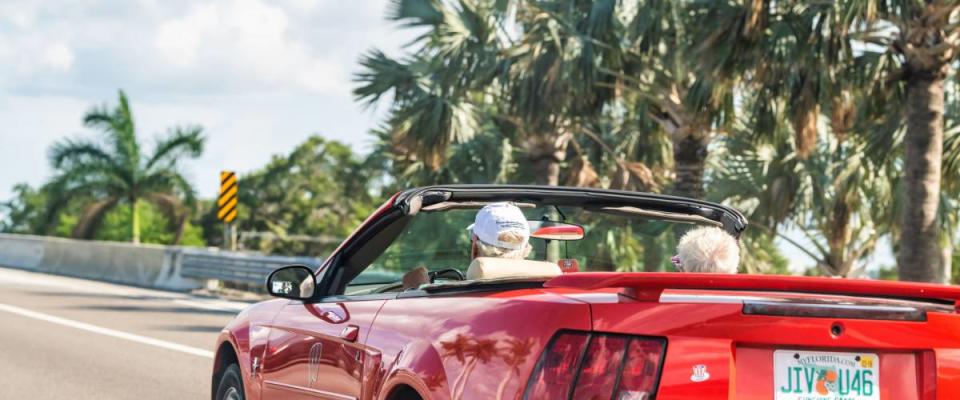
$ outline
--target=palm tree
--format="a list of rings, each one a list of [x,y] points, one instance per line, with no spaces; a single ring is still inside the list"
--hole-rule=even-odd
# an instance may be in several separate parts
[[[190,185],[177,169],[177,163],[185,157],[198,158],[203,151],[204,139],[201,127],[172,128],[166,137],[159,138],[149,153],[143,153],[137,137],[133,117],[128,100],[123,91],[119,91],[119,104],[111,109],[105,105],[91,109],[84,117],[84,126],[101,131],[101,137],[95,140],[84,138],[67,139],[54,144],[49,151],[50,162],[57,173],[51,185],[57,189],[50,204],[55,207],[74,200],[85,202],[83,211],[73,232],[75,238],[93,238],[105,215],[120,204],[129,204],[131,211],[131,235],[133,244],[140,242],[140,227],[139,208],[142,201],[150,202],[166,215],[176,230],[175,243],[179,242],[189,209],[180,198],[192,203],[194,192]]]
[[[499,42],[494,35],[488,18],[482,18],[480,13],[489,13],[489,9],[464,6],[458,8],[432,0],[396,0],[388,18],[403,22],[405,26],[427,28],[427,32],[414,43],[418,48],[405,58],[395,59],[377,50],[372,50],[361,59],[362,70],[355,78],[359,85],[354,91],[356,98],[371,107],[385,95],[393,95],[382,143],[390,152],[400,154],[408,166],[416,165],[431,172],[438,172],[447,160],[447,153],[450,146],[467,142],[476,135],[479,127],[476,96],[482,96],[486,85],[491,78],[488,72]]]
[[[392,146],[411,160],[437,171],[447,162],[448,148],[471,140],[474,136],[489,133],[483,126],[492,125],[517,148],[524,150],[533,181],[547,185],[559,185],[561,178],[561,167],[566,160],[569,144],[581,124],[580,116],[594,113],[605,104],[604,98],[613,94],[613,90],[579,78],[587,75],[580,69],[592,65],[593,52],[574,36],[558,37],[548,14],[531,3],[515,1],[483,3],[465,0],[450,3],[431,0],[398,0],[391,17],[407,25],[429,29],[413,45],[417,46],[406,58],[394,59],[374,50],[361,60],[363,71],[357,75],[358,86],[354,92],[359,100],[372,104],[388,93],[393,96],[387,128]]]
[[[941,194],[940,216],[941,228],[941,242],[943,246],[943,264],[944,274],[949,277],[951,283],[956,283],[958,276],[951,274],[956,266],[953,265],[957,231],[960,224],[960,125],[955,121],[950,121],[952,127],[945,132],[945,142],[943,172],[943,190]],[[957,116],[956,112],[960,104],[955,93],[951,100],[948,115]]]
[[[797,142],[804,138],[792,137],[789,123],[782,120],[772,134],[756,134],[747,120],[747,125],[736,127],[741,131],[723,141],[723,147],[717,154],[722,160],[714,178],[714,196],[729,202],[748,213],[752,226],[784,241],[814,260],[821,273],[831,276],[854,276],[862,274],[863,270],[857,263],[872,252],[881,236],[887,233],[893,210],[885,205],[892,201],[894,182],[890,177],[890,165],[878,165],[866,156],[865,139],[860,135],[840,142],[834,135],[823,134],[815,141],[817,148],[801,150]],[[798,241],[786,234],[788,230],[803,236],[804,240]],[[781,118],[790,119],[788,113],[780,113]],[[801,158],[801,151],[808,153]]]
[[[668,2],[658,1],[620,2],[612,0],[603,0],[592,2],[538,2],[539,9],[549,15],[556,34],[570,42],[570,47],[580,49],[570,65],[572,78],[581,83],[579,92],[601,92],[594,100],[603,106],[575,110],[580,115],[592,111],[606,114],[639,110],[645,119],[656,124],[655,128],[644,126],[635,135],[659,136],[654,130],[660,129],[672,144],[672,154],[669,164],[674,175],[672,192],[686,197],[703,198],[707,155],[711,141],[722,135],[733,120],[733,90],[736,79],[715,79],[702,73],[698,61],[687,52],[696,45],[696,25],[688,1]]]
[[[901,280],[945,282],[949,278],[940,267],[945,264],[940,244],[940,222],[941,169],[944,139],[944,83],[950,70],[950,65],[956,61],[960,35],[956,22],[960,5],[950,0],[924,3],[904,2],[901,9],[881,8],[878,15],[867,15],[865,19],[873,23],[893,23],[899,31],[895,37],[879,40],[894,54],[901,56],[903,60],[895,77],[902,80],[906,89],[905,108],[906,130],[904,140],[904,162],[902,223],[898,273]]]
[[[945,95],[944,82],[953,72],[951,66],[957,59],[960,31],[957,22],[960,12],[960,3],[950,0],[905,1],[849,0],[829,2],[786,1],[785,2],[744,1],[726,3],[726,12],[714,12],[700,24],[714,29],[714,37],[703,42],[716,59],[707,63],[726,73],[744,74],[758,81],[782,82],[789,70],[803,70],[814,77],[798,83],[800,97],[809,98],[798,107],[800,116],[815,115],[820,104],[817,100],[834,102],[842,97],[827,90],[837,82],[853,82],[865,91],[856,103],[861,122],[890,120],[885,133],[863,128],[876,140],[890,143],[891,134],[904,127],[900,220],[899,277],[904,280],[945,282],[940,241],[941,170],[944,136]],[[819,79],[846,68],[856,72],[845,79]],[[747,29],[744,21],[757,21],[764,29]],[[793,63],[801,59],[819,61],[820,69],[812,62]],[[769,64],[756,60],[786,60]],[[802,56],[783,58],[784,53]],[[797,126],[814,119],[806,117]],[[825,90],[828,96],[816,95]]]

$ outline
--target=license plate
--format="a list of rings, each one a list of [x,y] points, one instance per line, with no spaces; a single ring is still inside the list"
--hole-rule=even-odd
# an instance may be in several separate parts
[[[776,350],[774,354],[773,366],[774,370],[774,391],[776,400],[879,400],[880,396],[879,356],[875,354],[868,353],[817,352],[812,351]]]

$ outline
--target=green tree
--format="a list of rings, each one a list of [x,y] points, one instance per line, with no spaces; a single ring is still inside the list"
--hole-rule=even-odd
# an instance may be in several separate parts
[[[604,104],[603,98],[613,95],[613,89],[581,80],[580,66],[590,67],[592,52],[570,37],[558,37],[555,23],[533,3],[520,1],[485,2],[465,0],[450,3],[433,0],[397,0],[390,18],[412,27],[427,28],[427,32],[411,45],[411,55],[396,59],[374,50],[361,60],[362,72],[357,75],[358,86],[354,91],[359,100],[371,105],[387,94],[393,95],[385,131],[389,133],[390,143],[408,158],[415,156],[420,163],[437,171],[447,162],[448,147],[470,141],[474,136],[490,133],[510,140],[510,144],[524,153],[530,181],[547,185],[559,185],[570,142],[578,129],[580,115],[593,113]]]
[[[0,204],[0,211],[4,211],[5,216],[0,222],[0,231],[11,233],[43,235],[69,236],[83,210],[83,204],[90,199],[89,193],[77,193],[72,197],[61,196],[62,188],[57,186],[57,182],[50,182],[43,185],[36,189],[24,183],[15,185],[13,198]]]
[[[50,148],[50,159],[56,174],[52,181],[48,206],[56,211],[73,201],[84,201],[83,210],[72,233],[75,238],[94,238],[108,212],[123,204],[129,205],[130,214],[129,228],[131,241],[138,244],[141,239],[140,205],[143,200],[154,204],[167,218],[175,232],[173,242],[178,244],[182,236],[188,209],[183,203],[193,201],[193,189],[177,169],[178,164],[182,159],[199,157],[203,150],[204,138],[200,127],[172,128],[166,136],[157,140],[150,152],[142,152],[129,103],[125,94],[120,90],[118,106],[111,108],[103,106],[91,109],[84,117],[84,126],[101,131],[98,139],[77,138],[58,141]]]
[[[387,129],[404,148],[413,149],[438,169],[450,144],[467,141],[476,133],[477,120],[494,119],[515,147],[523,150],[536,183],[559,185],[572,141],[597,128],[600,120],[640,110],[647,123],[639,130],[625,132],[628,136],[665,134],[673,149],[670,162],[675,194],[703,198],[705,165],[709,142],[723,132],[733,111],[733,85],[730,80],[713,80],[699,73],[696,62],[685,51],[696,44],[687,2],[659,2],[623,3],[612,0],[590,1],[511,1],[487,2],[464,0],[450,3],[433,0],[398,0],[392,17],[410,26],[427,28],[407,58],[394,59],[375,51],[363,59],[364,71],[357,76],[361,84],[355,92],[362,101],[374,102],[387,93],[394,95]],[[573,177],[584,172],[585,176],[564,182],[591,181],[585,150],[574,149],[575,157],[569,164]],[[645,172],[627,164],[638,161],[614,155],[612,161],[618,176],[639,180]]]
[[[157,206],[149,203],[140,204],[139,214],[141,230],[140,235],[141,243],[166,244],[173,244],[178,233],[169,229],[169,223],[166,217]],[[98,240],[117,241],[130,241],[132,232],[130,230],[132,214],[129,204],[121,204],[106,214],[100,228],[94,238]],[[205,246],[201,229],[186,221],[183,227],[179,244],[187,246]]]
[[[878,1],[876,13],[864,13],[864,21],[875,27],[893,26],[898,31],[892,38],[876,35],[876,42],[885,46],[890,58],[902,60],[888,75],[888,79],[896,79],[905,87],[904,112],[905,123],[901,231],[900,247],[898,257],[900,280],[931,281],[944,281],[949,273],[942,269],[944,262],[941,246],[942,241],[940,231],[941,175],[944,134],[944,84],[956,58],[960,35],[956,22],[960,5],[953,1],[905,2],[893,7]]]
[[[47,226],[53,225],[45,221],[46,211],[46,196],[43,190],[34,189],[24,182],[13,187],[14,197],[8,201],[0,202],[0,209],[4,218],[0,220],[0,232],[11,233],[29,234],[44,233]]]
[[[574,80],[581,83],[573,94],[608,91],[609,95],[596,97],[603,106],[574,110],[576,114],[593,119],[633,113],[639,129],[624,132],[631,136],[651,136],[644,141],[654,149],[661,146],[655,142],[662,135],[670,145],[670,159],[664,164],[672,174],[672,192],[687,197],[704,198],[706,164],[710,143],[727,132],[727,127],[733,122],[735,75],[719,79],[703,73],[699,61],[689,53],[698,44],[696,34],[699,29],[688,1],[665,2],[661,1],[620,2],[613,0],[596,1],[574,1],[538,2],[533,6],[549,17],[555,32],[573,53],[581,55],[570,62]],[[586,111],[593,111],[593,115],[584,115]]]
[[[800,157],[797,143],[787,123],[781,123],[773,135],[752,133],[749,126],[738,127],[742,131],[723,141],[724,147],[716,154],[722,160],[714,176],[713,195],[736,206],[748,214],[752,228],[777,237],[815,260],[822,274],[832,276],[857,276],[864,272],[857,263],[872,252],[879,238],[887,233],[888,221],[893,218],[893,210],[887,206],[892,200],[894,184],[889,176],[890,170],[866,157],[863,138],[850,138],[841,142],[832,135],[824,134],[814,142],[817,146],[804,157]],[[787,235],[785,231],[802,235],[805,239],[799,242]]]
[[[511,141],[491,119],[485,118],[489,115],[480,113],[481,120],[478,134],[463,143],[453,144],[445,148],[443,157],[445,161],[435,168],[425,163],[417,153],[417,148],[409,148],[397,142],[389,128],[375,129],[371,133],[375,138],[373,149],[364,161],[363,169],[374,175],[381,175],[371,183],[379,183],[394,191],[409,187],[448,183],[505,183],[513,180],[524,168],[520,168],[521,162],[526,168],[526,160],[517,156],[518,151]],[[532,177],[525,176],[518,179],[529,182],[533,181]]]
[[[781,84],[791,77],[796,78],[791,88],[799,105],[793,108],[800,136],[814,130],[820,103],[827,99],[832,104],[843,104],[849,94],[833,91],[838,82],[855,84],[862,93],[855,104],[860,121],[872,123],[871,129],[861,129],[879,143],[890,144],[895,133],[903,129],[901,179],[899,186],[899,278],[905,280],[944,282],[948,278],[943,248],[941,200],[942,162],[944,146],[945,82],[955,75],[952,65],[956,62],[960,33],[957,22],[960,3],[951,0],[909,1],[849,0],[830,2],[787,1],[783,2],[745,1],[723,3],[706,14],[702,24],[714,30],[714,37],[704,41],[704,54],[713,54],[716,60],[707,63],[726,73],[750,75],[754,81]],[[881,157],[890,157],[890,148],[880,144]],[[744,21],[761,26],[759,30],[745,29]]]
[[[326,140],[318,136],[312,136],[287,155],[277,155],[263,168],[241,177],[238,181],[239,217],[237,223],[241,231],[264,233],[258,240],[245,241],[244,245],[269,253],[312,255],[326,254],[361,223],[377,207],[375,193],[371,193],[371,172],[363,168],[363,162],[349,147],[339,142]],[[215,207],[211,207],[210,214],[215,213]]]
[[[483,95],[483,85],[477,85],[479,76],[491,77],[481,66],[491,68],[499,44],[489,22],[477,14],[486,10],[468,6],[460,10],[434,0],[403,0],[395,2],[388,18],[404,22],[404,26],[429,29],[417,40],[415,54],[399,59],[392,58],[375,49],[361,59],[362,71],[355,76],[358,85],[353,91],[358,100],[371,107],[385,95],[392,95],[388,118],[381,135],[379,147],[395,155],[394,160],[407,176],[416,172],[412,169],[424,170],[426,174],[438,172],[446,162],[448,149],[453,144],[465,143],[475,137],[479,124],[473,96]]]

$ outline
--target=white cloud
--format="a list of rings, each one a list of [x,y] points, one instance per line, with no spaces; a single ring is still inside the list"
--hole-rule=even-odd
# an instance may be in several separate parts
[[[73,63],[74,55],[70,47],[60,41],[56,43],[47,44],[40,54],[39,60],[43,65],[59,71],[65,71],[69,70]]]
[[[266,4],[258,0],[225,0],[211,3],[194,5],[185,16],[168,20],[160,24],[155,42],[164,62],[178,68],[197,71],[205,75],[213,67],[220,74],[225,73],[248,86],[258,86],[272,90],[283,89],[321,93],[348,92],[349,76],[342,67],[326,60],[307,44],[291,35],[288,12],[279,7]]]
[[[28,28],[33,25],[36,18],[36,11],[39,5],[37,1],[25,1],[21,2],[6,2],[0,3],[0,22],[6,22],[17,28]]]
[[[106,0],[63,3],[38,0],[4,0],[0,2],[0,122],[0,201],[7,199],[15,182],[39,185],[51,174],[45,154],[51,143],[70,135],[96,135],[82,127],[82,114],[93,105],[116,102],[116,89],[125,89],[132,102],[140,133],[146,140],[172,126],[183,124],[202,124],[208,136],[207,150],[200,160],[182,165],[201,193],[211,197],[218,169],[254,170],[267,162],[273,154],[287,153],[312,133],[346,142],[362,153],[372,140],[366,132],[380,121],[380,117],[364,110],[353,101],[351,77],[360,55],[374,46],[394,53],[415,34],[401,30],[383,20],[388,0]]]

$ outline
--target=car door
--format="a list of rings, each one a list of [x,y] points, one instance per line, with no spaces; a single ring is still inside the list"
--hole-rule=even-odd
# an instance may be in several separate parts
[[[363,346],[373,321],[385,300],[374,297],[352,299],[336,298],[314,303],[292,301],[285,305],[275,320],[270,333],[262,367],[263,383],[262,391],[264,399],[332,399],[341,400],[362,398],[362,365],[367,356]]]

